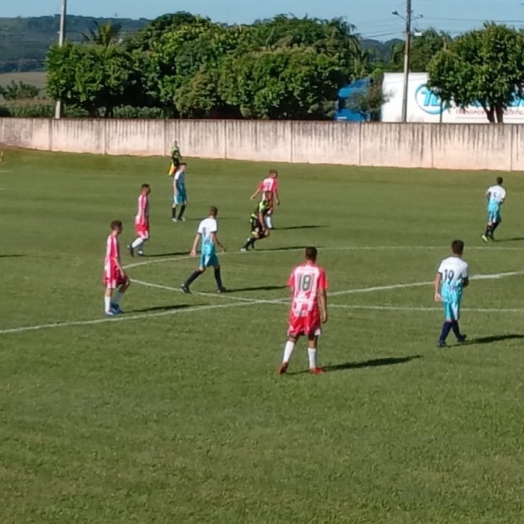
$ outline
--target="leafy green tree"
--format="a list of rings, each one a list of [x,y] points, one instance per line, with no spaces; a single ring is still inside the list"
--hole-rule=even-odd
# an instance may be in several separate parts
[[[47,91],[50,97],[55,100],[61,100],[68,106],[80,108],[86,111],[90,117],[95,118],[100,116],[111,117],[116,106],[126,105],[126,96],[136,82],[137,73],[134,69],[130,54],[119,47],[103,47],[90,45],[68,44],[63,47],[53,46],[50,50],[46,61],[47,73]]]
[[[438,53],[430,63],[428,69],[430,77],[428,87],[438,94],[445,103],[453,103],[463,108],[478,103],[484,110],[490,123],[503,122],[503,113],[514,100],[517,95],[522,95],[524,86],[524,33],[502,25],[487,23],[483,29],[469,32],[459,37]]]
[[[372,121],[378,121],[380,116],[380,112],[383,105],[389,101],[390,95],[383,92],[382,85],[382,75],[376,74],[370,78],[370,84],[366,89],[358,90],[349,97],[347,105],[350,109],[359,113],[364,119],[369,115]]]
[[[452,42],[451,36],[445,32],[440,32],[435,29],[427,29],[421,36],[417,36],[412,39],[410,55],[410,70],[413,72],[427,72],[429,63],[436,54]],[[391,71],[403,71],[405,43],[401,42],[396,44],[392,47],[390,63],[388,69]]]
[[[0,86],[0,96],[3,96],[4,99],[8,101],[21,100],[25,100],[34,99],[38,97],[40,91],[37,87],[30,84],[24,83],[23,81],[15,82],[13,79],[10,84],[6,86]]]
[[[288,48],[275,51],[254,52],[240,57],[230,57],[224,62],[218,84],[219,95],[229,106],[238,107],[243,117],[261,119],[325,119],[337,96],[337,89],[345,82],[345,76],[337,59],[306,48]]]

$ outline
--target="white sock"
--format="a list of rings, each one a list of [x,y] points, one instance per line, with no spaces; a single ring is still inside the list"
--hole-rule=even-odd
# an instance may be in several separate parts
[[[121,299],[123,295],[119,290],[115,295],[112,301],[113,304],[118,305],[119,305]]]
[[[111,308],[111,297],[104,296],[104,303],[105,313],[109,313]]]
[[[317,352],[316,348],[308,348],[309,365],[310,369],[316,368],[317,367],[316,362],[316,358]]]
[[[269,229],[272,229],[273,225],[272,224],[272,218],[271,216],[267,216],[266,219],[266,224]]]
[[[139,248],[143,246],[144,242],[142,238],[137,238],[131,245],[132,248],[135,249]]]
[[[283,362],[287,364],[290,360],[295,346],[295,343],[288,341],[285,346],[284,353]]]

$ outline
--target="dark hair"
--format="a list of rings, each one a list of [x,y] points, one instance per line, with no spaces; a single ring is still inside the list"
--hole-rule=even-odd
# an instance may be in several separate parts
[[[218,211],[217,207],[213,206],[209,208],[209,215],[215,217],[218,213]]]
[[[151,188],[150,187],[150,185],[148,184],[142,184],[141,188],[142,190],[147,189]]]
[[[187,166],[187,163],[185,162],[181,162],[179,165],[180,167],[183,166]]]
[[[305,256],[307,260],[316,260],[317,256],[317,249],[314,247],[307,247],[305,251]]]
[[[452,253],[456,255],[462,255],[462,254],[464,250],[464,242],[461,240],[454,240],[451,245]]]
[[[498,185],[501,185],[503,182],[503,178],[501,177],[497,177],[496,181]]]
[[[118,220],[113,220],[115,221],[112,221],[110,226],[112,231],[122,228],[123,226],[122,222]]]

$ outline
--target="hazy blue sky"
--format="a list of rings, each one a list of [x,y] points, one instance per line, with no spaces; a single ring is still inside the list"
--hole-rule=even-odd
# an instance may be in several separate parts
[[[403,22],[390,14],[394,10],[405,11],[405,1],[399,0],[183,0],[68,0],[68,10],[71,14],[112,17],[116,14],[121,17],[140,18],[153,18],[165,13],[183,10],[208,16],[222,22],[250,22],[258,18],[267,18],[279,13],[291,13],[297,16],[307,15],[328,18],[338,16],[343,16],[356,25],[359,32],[366,36],[386,39],[401,35]],[[455,34],[469,28],[480,25],[485,19],[505,21],[512,25],[524,27],[524,7],[521,0],[413,0],[414,12],[425,16],[416,23],[421,28],[432,26],[447,30]],[[59,13],[61,0],[2,0],[1,16],[37,16]]]

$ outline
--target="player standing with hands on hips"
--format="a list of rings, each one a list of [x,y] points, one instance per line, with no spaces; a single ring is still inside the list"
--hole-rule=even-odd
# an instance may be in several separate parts
[[[305,253],[305,262],[294,268],[288,281],[288,285],[292,292],[292,304],[289,319],[288,340],[285,346],[283,359],[278,372],[280,376],[286,373],[294,348],[300,336],[306,336],[308,340],[308,353],[310,373],[317,375],[324,373],[323,369],[317,366],[317,358],[318,338],[321,333],[321,324],[326,323],[328,319],[327,302],[327,292],[328,284],[325,270],[316,264],[318,250],[314,247],[307,247]]]
[[[468,264],[462,259],[464,248],[464,242],[460,240],[456,240],[452,242],[452,256],[445,259],[440,263],[434,283],[434,288],[435,302],[443,304],[444,308],[445,319],[440,336],[436,347],[443,348],[447,347],[446,340],[452,329],[458,343],[463,343],[466,339],[466,335],[462,335],[459,327],[460,311],[463,289],[469,285],[469,271]]]

